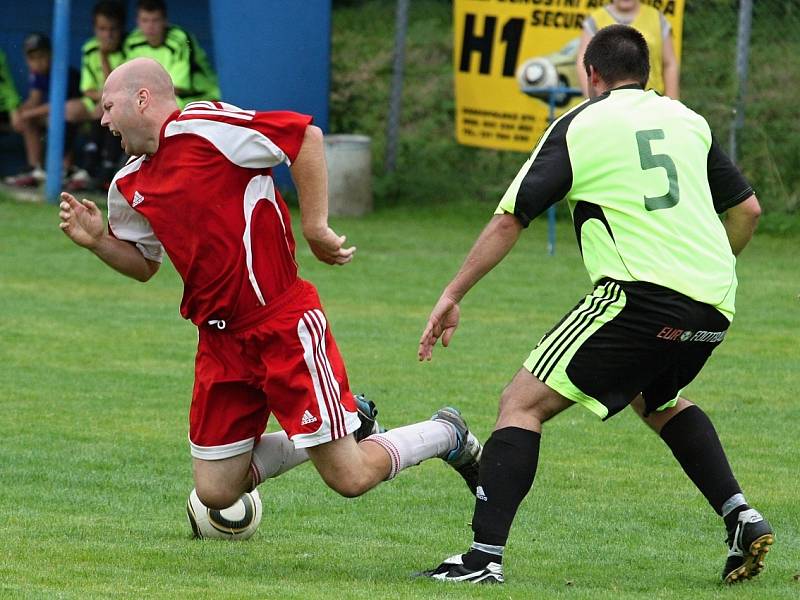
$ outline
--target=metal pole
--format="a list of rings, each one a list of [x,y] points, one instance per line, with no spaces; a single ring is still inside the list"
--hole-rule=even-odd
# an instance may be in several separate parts
[[[735,163],[737,159],[737,139],[738,131],[744,126],[744,118],[748,71],[752,18],[752,0],[741,0],[739,14],[737,43],[736,68],[738,88],[733,120],[730,133],[730,157]]]
[[[395,170],[396,163],[397,143],[400,117],[403,80],[404,58],[405,39],[407,30],[409,0],[398,0],[396,10],[396,29],[394,53],[392,82],[387,133],[387,142],[385,158],[385,172],[391,172]]]
[[[68,59],[70,4],[70,0],[55,0],[52,36],[53,50],[50,77],[48,135],[46,165],[47,176],[45,189],[47,202],[57,203],[62,180],[62,171],[65,129],[65,108],[68,71]]]

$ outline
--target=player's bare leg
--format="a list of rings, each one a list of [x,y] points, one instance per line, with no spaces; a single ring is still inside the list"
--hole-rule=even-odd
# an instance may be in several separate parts
[[[210,508],[223,509],[233,504],[244,492],[249,491],[267,479],[278,476],[308,460],[308,455],[305,449],[297,449],[292,442],[283,431],[263,434],[252,452],[248,452],[232,457],[216,460],[204,460],[193,457],[193,473],[198,497],[202,503]]]
[[[326,484],[338,493],[346,497],[356,497],[369,490],[388,477],[392,466],[390,456],[382,447],[375,444],[358,445],[351,434],[340,439],[307,449],[309,456]]]
[[[329,487],[346,497],[353,497],[363,494],[385,480],[393,478],[400,471],[428,459],[437,457],[444,459],[462,476],[473,491],[477,484],[477,467],[482,448],[477,439],[470,433],[464,420],[456,409],[446,407],[436,412],[431,420],[413,424],[374,434],[357,443],[353,435],[307,449],[309,456],[323,479]]]
[[[687,475],[706,498],[711,506],[724,520],[728,536],[727,541],[729,552],[722,574],[723,582],[733,583],[754,577],[763,569],[765,557],[774,541],[774,534],[771,527],[758,511],[748,505],[739,485],[733,474],[716,431],[708,417],[699,407],[683,397],[679,398],[676,405],[663,411],[654,411],[645,417],[645,402],[640,394],[631,405],[646,424],[658,433],[673,453]]]
[[[683,397],[679,397],[676,405],[662,411],[653,411],[645,418],[646,409],[643,396],[640,393],[631,404],[631,407],[637,414],[655,433],[659,434],[663,426],[675,416],[682,411],[694,405],[691,401]]]
[[[196,491],[201,502],[209,508],[221,510],[230,506],[245,492],[252,489],[251,466],[251,452],[217,460],[206,460],[193,458],[193,472]]]
[[[222,509],[232,505],[243,493],[251,490],[267,479],[276,477],[309,460],[308,452],[302,448],[295,448],[294,444],[283,431],[263,434],[252,451],[230,458],[218,460],[209,460],[193,459],[193,470],[198,498],[210,508]],[[375,404],[362,394],[355,395],[357,412],[362,426],[354,433],[356,440],[360,440],[372,434],[385,431],[376,420],[378,412]],[[222,506],[230,497],[234,500]]]
[[[501,395],[497,419],[494,431],[507,427],[516,427],[541,433],[542,423],[575,404],[549,387],[525,369],[520,369]]]

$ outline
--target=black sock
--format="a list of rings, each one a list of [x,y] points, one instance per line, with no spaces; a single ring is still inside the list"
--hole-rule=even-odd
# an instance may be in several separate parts
[[[533,483],[538,462],[541,435],[537,432],[515,427],[507,427],[494,432],[485,445],[480,463],[479,484],[472,524],[475,542],[493,546],[505,546],[512,522],[520,504],[529,491]],[[480,553],[489,557],[495,562],[502,562],[502,556]],[[468,552],[470,562],[476,549]]]
[[[707,415],[697,405],[692,405],[671,418],[662,428],[660,434],[686,473],[717,513],[721,516],[723,504],[735,494],[741,494],[741,489],[733,474],[715,429]],[[738,508],[732,513],[734,521],[739,512]]]

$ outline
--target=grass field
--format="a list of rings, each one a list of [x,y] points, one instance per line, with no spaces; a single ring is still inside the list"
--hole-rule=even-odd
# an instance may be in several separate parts
[[[196,334],[178,315],[180,281],[169,266],[146,286],[118,276],[60,234],[54,207],[0,201],[0,598],[552,598],[797,599],[800,595],[800,446],[798,440],[800,372],[797,237],[758,236],[740,260],[739,314],[731,333],[687,395],[703,406],[715,422],[748,498],[773,522],[778,538],[763,576],[729,590],[716,583],[725,553],[720,522],[677,467],[664,445],[627,412],[603,424],[576,407],[546,426],[538,478],[516,521],[506,558],[507,585],[497,589],[450,587],[409,579],[410,574],[467,547],[472,500],[457,475],[436,460],[410,470],[362,498],[346,501],[325,488],[308,464],[261,486],[265,516],[257,536],[244,544],[192,541],[183,506],[192,486],[186,432]],[[560,224],[558,254],[546,256],[543,225],[533,226],[506,262],[463,302],[462,326],[448,350],[439,349],[431,364],[416,363],[416,344],[429,310],[491,210],[487,206],[456,204],[431,209],[386,209],[365,219],[333,221],[360,248],[352,265],[335,269],[315,262],[302,242],[298,250],[303,274],[318,284],[355,387],[376,399],[388,427],[427,418],[439,406],[450,402],[462,408],[479,437],[488,437],[499,393],[544,330],[589,288],[568,224]]]

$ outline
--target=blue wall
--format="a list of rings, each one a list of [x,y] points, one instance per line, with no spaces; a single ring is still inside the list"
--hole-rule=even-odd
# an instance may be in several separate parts
[[[237,0],[235,5],[228,0],[210,0],[213,34],[217,42],[216,59],[219,70],[221,88],[227,100],[242,107],[270,110],[289,109],[313,115],[317,125],[327,131],[330,61],[331,0]]]
[[[312,115],[316,125],[327,131],[330,70],[331,0],[237,0],[235,4],[228,0],[210,0],[212,29],[216,42],[215,55],[224,99],[240,107],[267,110],[287,109]],[[275,180],[284,189],[292,184],[288,170],[283,164],[275,172]]]

